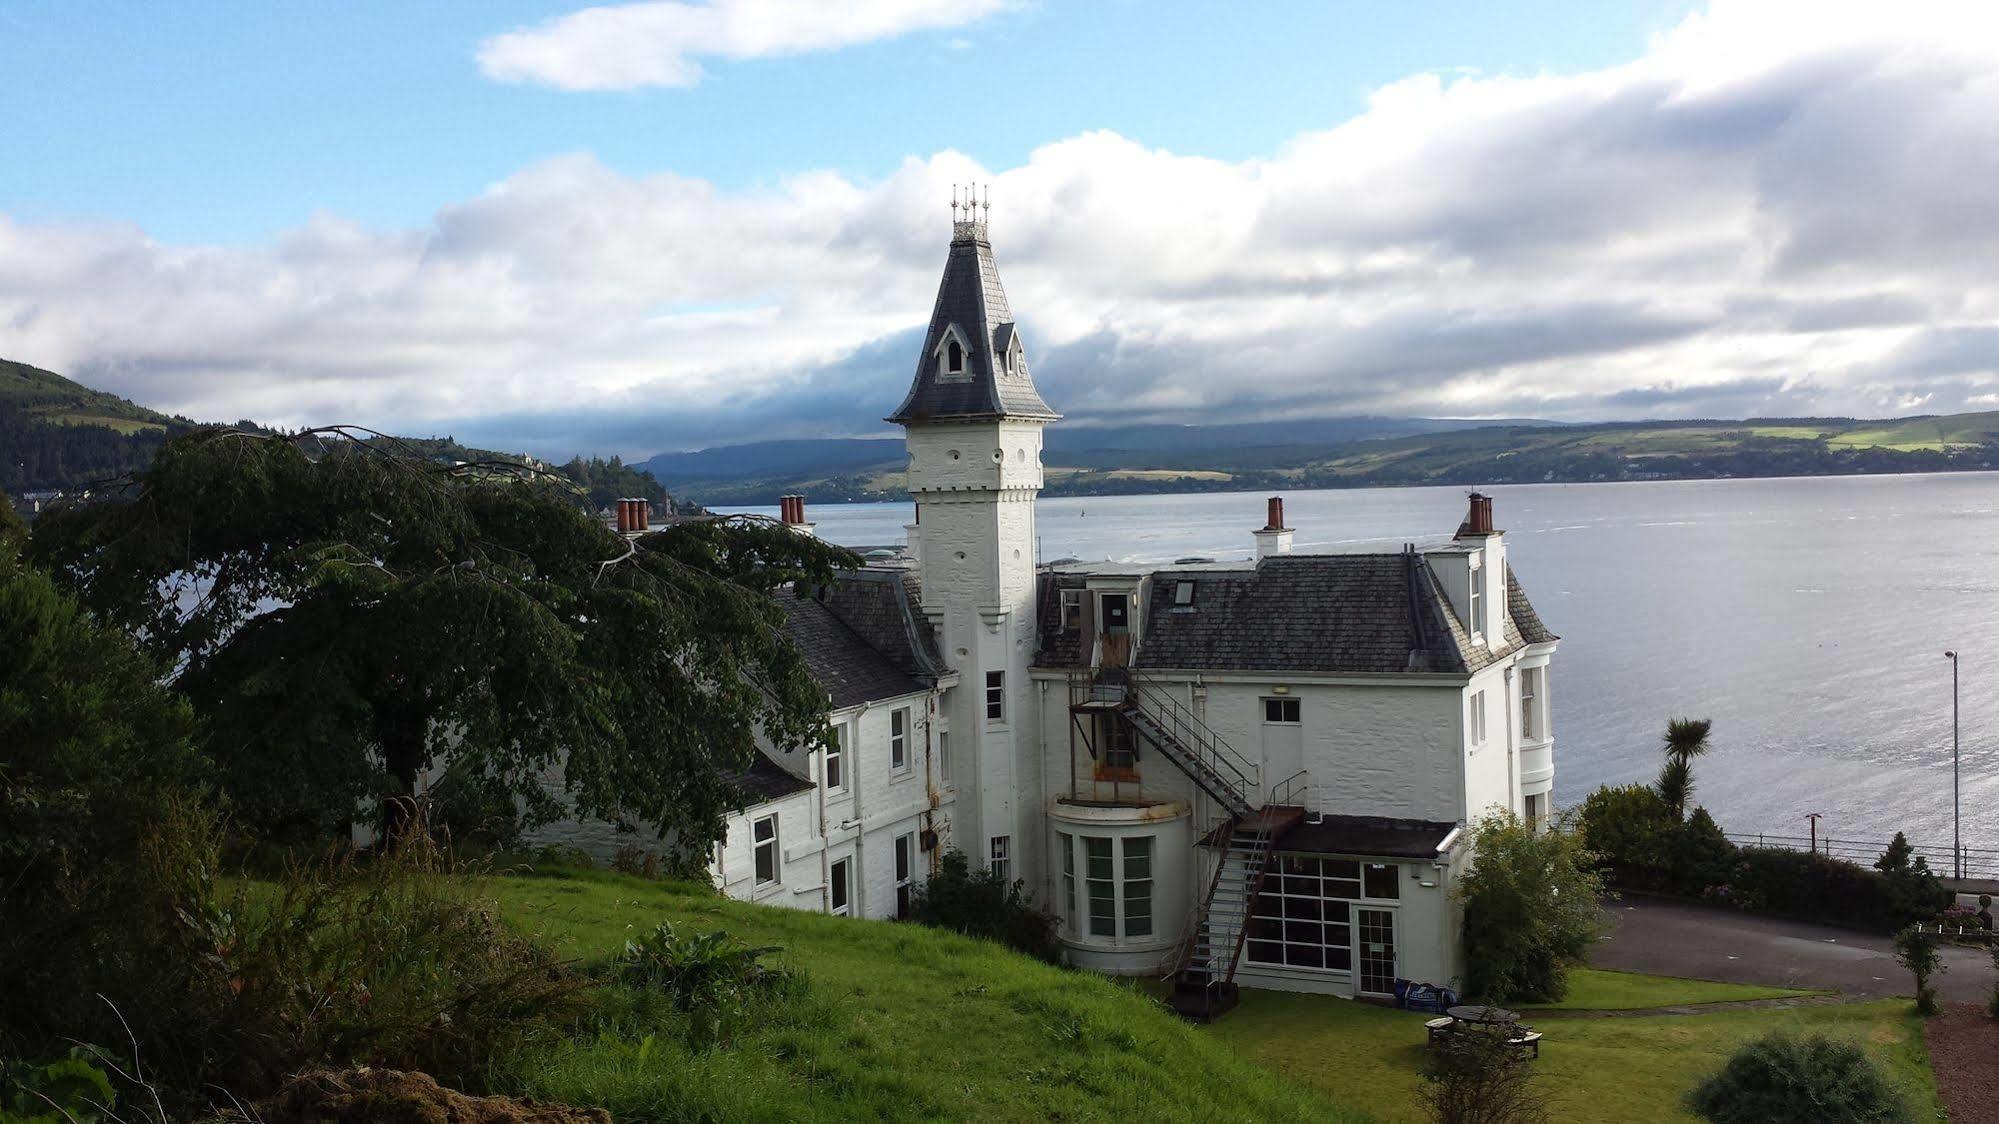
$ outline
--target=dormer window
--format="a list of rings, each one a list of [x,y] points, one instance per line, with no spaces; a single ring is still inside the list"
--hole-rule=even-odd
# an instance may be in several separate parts
[[[969,362],[970,352],[969,343],[956,324],[947,326],[933,353],[936,365],[936,376],[940,381],[961,382],[970,380]]]

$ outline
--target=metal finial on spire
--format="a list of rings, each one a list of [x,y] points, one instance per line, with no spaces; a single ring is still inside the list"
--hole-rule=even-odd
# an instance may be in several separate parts
[[[953,214],[953,221],[956,222],[958,218],[958,213],[960,205],[959,200],[959,189],[958,185],[952,185],[952,192],[951,207]]]
[[[989,185],[982,185],[982,192],[983,200],[982,204],[984,220],[989,221],[990,210],[989,191]]]

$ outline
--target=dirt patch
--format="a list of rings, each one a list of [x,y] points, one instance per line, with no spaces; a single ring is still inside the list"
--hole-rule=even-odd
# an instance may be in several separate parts
[[[610,1124],[611,1118],[605,1110],[546,1105],[503,1097],[476,1097],[443,1087],[427,1074],[380,1069],[362,1068],[343,1071],[309,1071],[291,1078],[277,1094],[257,1106],[259,1118],[269,1124],[543,1124]]]
[[[1951,1004],[1939,1015],[1926,1021],[1926,1039],[1941,1098],[1952,1121],[1999,1121],[1999,1021],[1989,1017],[1983,1008],[1972,1004]]]

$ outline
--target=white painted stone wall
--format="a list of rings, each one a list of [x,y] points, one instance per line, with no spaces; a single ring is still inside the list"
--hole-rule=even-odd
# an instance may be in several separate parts
[[[821,861],[824,842],[817,830],[816,799],[811,791],[794,794],[731,816],[710,869],[716,883],[728,897],[740,900],[811,911],[823,910],[824,888]],[[754,821],[776,815],[780,878],[775,883],[756,885],[752,835]]]
[[[1462,980],[1461,942],[1457,932],[1462,913],[1450,899],[1451,872],[1428,861],[1400,861],[1400,897],[1393,905],[1371,901],[1364,908],[1390,908],[1396,915],[1396,976],[1441,985],[1457,986]],[[1245,956],[1235,977],[1241,986],[1353,996],[1357,989],[1358,948],[1356,944],[1353,972],[1251,964]],[[1358,922],[1352,926],[1357,941]]]

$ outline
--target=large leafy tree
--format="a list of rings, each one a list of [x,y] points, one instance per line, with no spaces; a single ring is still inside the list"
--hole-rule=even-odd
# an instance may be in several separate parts
[[[283,437],[229,430],[202,431],[175,440],[119,494],[44,515],[33,538],[36,553],[92,607],[128,628],[165,663],[204,721],[204,739],[242,821],[278,834],[307,835],[337,829],[368,799],[411,794],[428,771],[443,765],[519,797],[531,822],[561,810],[546,781],[556,780],[581,813],[691,841],[713,838],[734,798],[726,777],[751,759],[756,731],[789,748],[824,736],[824,696],[781,631],[780,590],[824,580],[851,555],[763,520],[690,521],[629,542],[580,509],[568,485],[514,464],[443,464],[335,429]]]
[[[1569,967],[1584,961],[1606,924],[1598,901],[1603,889],[1596,858],[1566,820],[1544,831],[1534,830],[1506,811],[1495,811],[1475,823],[1471,831],[1472,862],[1453,892],[1463,906],[1467,993],[1498,1002],[1554,1001],[1565,994]]]

